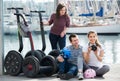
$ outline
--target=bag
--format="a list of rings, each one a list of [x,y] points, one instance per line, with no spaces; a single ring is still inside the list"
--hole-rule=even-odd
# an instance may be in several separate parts
[[[18,30],[21,36],[25,37],[29,37],[28,32],[30,32],[30,28],[29,25],[25,24],[24,22],[20,22],[19,25]]]

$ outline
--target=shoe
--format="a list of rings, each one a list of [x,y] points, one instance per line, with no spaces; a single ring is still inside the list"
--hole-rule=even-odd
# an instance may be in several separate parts
[[[62,73],[58,73],[56,77],[59,78],[64,76],[64,74]]]
[[[103,75],[99,75],[95,76],[95,78],[103,78],[104,79]]]
[[[72,78],[73,78],[73,74],[69,73],[65,73],[67,74],[62,74],[64,75],[59,78],[62,80],[68,80]]]
[[[78,80],[83,80],[84,76],[83,78],[83,73],[78,73]]]

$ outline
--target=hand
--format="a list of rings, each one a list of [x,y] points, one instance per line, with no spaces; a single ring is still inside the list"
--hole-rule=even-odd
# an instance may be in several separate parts
[[[49,25],[49,22],[47,21],[43,21],[43,25]]]
[[[99,54],[98,53],[98,46],[97,48],[94,52],[95,55]]]
[[[57,59],[59,62],[63,62],[64,60],[62,56],[60,54],[57,58]]]
[[[91,47],[88,47],[88,53],[92,52],[91,51]]]
[[[60,36],[63,37],[64,37],[65,33],[64,31],[62,32],[61,32]]]

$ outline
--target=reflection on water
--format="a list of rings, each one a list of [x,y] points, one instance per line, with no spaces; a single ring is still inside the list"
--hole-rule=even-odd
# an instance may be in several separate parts
[[[107,63],[119,63],[120,65],[120,58],[119,60],[120,56],[120,38],[119,34],[118,36],[111,36],[99,35],[99,39],[102,44],[103,44],[105,49],[104,62]],[[5,35],[4,38],[4,54],[6,55],[8,51],[13,50],[18,50],[19,48],[18,38],[17,35]],[[35,49],[42,49],[42,43],[41,36],[39,34],[35,35],[37,34],[33,34],[33,38]],[[31,49],[30,47],[30,43],[28,38],[23,38],[23,39],[24,48],[22,52],[23,58],[25,54]],[[45,49],[46,56],[49,52],[50,50],[51,52],[51,48],[50,43],[48,38],[48,34],[45,35],[46,41],[45,39],[46,43],[46,51]],[[87,36],[85,35],[79,35],[80,43],[82,45],[86,45],[88,42]],[[67,45],[68,45],[70,44],[68,38],[69,35],[67,35]]]

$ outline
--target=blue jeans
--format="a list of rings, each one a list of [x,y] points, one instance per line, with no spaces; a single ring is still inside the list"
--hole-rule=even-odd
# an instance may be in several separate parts
[[[60,50],[64,48],[66,44],[66,35],[63,37],[59,36],[61,35],[56,35],[52,33],[49,34],[49,38],[51,45],[52,49],[58,49],[57,44],[59,46]]]
[[[72,64],[67,62],[66,58],[63,62],[59,62],[59,73],[69,73],[74,75],[75,76],[76,76],[78,72],[78,68],[77,65]]]

